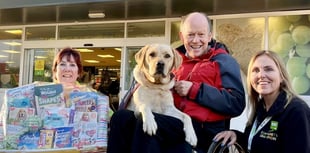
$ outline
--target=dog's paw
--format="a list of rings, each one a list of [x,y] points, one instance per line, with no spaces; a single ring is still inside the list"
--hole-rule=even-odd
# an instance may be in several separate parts
[[[153,135],[155,135],[157,130],[157,124],[154,118],[150,118],[146,120],[143,124],[143,128],[144,132],[145,132],[152,136]]]
[[[195,133],[195,131],[193,131],[185,130],[185,140],[191,145],[195,147],[197,144],[197,140],[198,142],[197,137]]]
[[[187,138],[185,138],[188,143],[195,147],[197,144],[197,142],[198,140],[194,130],[192,127],[186,127],[185,129],[184,127],[185,137]]]

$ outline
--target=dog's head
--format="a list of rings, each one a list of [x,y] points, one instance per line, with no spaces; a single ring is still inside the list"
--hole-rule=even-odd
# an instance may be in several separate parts
[[[181,57],[171,46],[163,44],[150,44],[152,45],[147,45],[140,49],[135,55],[135,59],[137,63],[137,68],[143,73],[147,80],[153,83],[160,84],[164,84],[168,83],[171,79],[171,71],[179,67],[182,61]]]
[[[27,114],[25,110],[24,109],[20,109],[17,114],[17,120],[22,121],[26,120],[27,116]]]

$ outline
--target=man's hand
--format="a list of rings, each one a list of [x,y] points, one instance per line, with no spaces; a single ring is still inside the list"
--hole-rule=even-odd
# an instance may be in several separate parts
[[[237,139],[236,133],[233,131],[226,130],[228,131],[223,131],[219,133],[214,137],[213,141],[217,142],[221,140],[222,139],[223,139],[222,144],[223,147],[225,145],[230,146],[236,143]]]
[[[182,81],[177,81],[175,84],[174,88],[177,93],[181,96],[187,96],[188,93],[191,88],[191,87],[193,83],[189,81],[180,80]]]

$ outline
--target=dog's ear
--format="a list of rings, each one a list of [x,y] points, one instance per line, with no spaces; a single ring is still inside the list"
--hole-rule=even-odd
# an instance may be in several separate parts
[[[176,50],[172,48],[172,51],[174,55],[174,61],[173,65],[174,69],[176,69],[181,65],[182,61],[183,60],[181,56]]]
[[[137,66],[138,64],[139,68],[142,68],[144,64],[145,60],[144,62],[145,59],[145,57],[144,59],[147,49],[148,51],[149,45],[146,45],[140,49],[135,55],[135,59],[137,63]]]

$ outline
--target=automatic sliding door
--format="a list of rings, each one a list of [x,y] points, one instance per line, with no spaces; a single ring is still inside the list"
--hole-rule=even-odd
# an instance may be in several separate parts
[[[53,48],[37,48],[33,49],[29,48],[31,49],[25,49],[24,63],[24,67],[23,84],[28,84],[37,81],[50,82],[54,81],[52,79],[52,67],[53,61],[55,54],[55,49]]]
[[[135,54],[142,48],[142,46],[140,47],[127,47],[126,58],[124,61],[125,63],[125,76],[124,74],[125,78],[124,77],[125,81],[125,85],[124,83],[125,87],[124,90],[128,90],[130,86],[130,84],[133,78],[132,73],[133,70],[136,64],[135,58]]]

